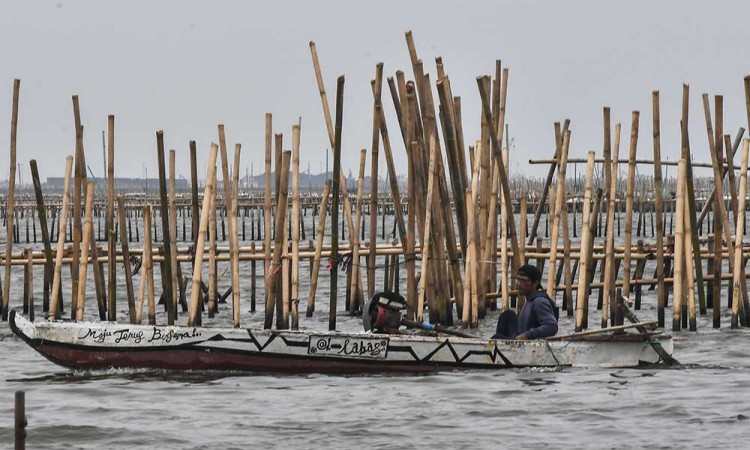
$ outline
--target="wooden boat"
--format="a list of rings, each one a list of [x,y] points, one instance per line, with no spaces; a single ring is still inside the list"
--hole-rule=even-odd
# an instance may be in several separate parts
[[[390,372],[413,373],[444,370],[571,366],[604,367],[633,367],[643,363],[656,363],[661,359],[653,347],[656,338],[664,351],[671,355],[673,350],[671,337],[665,336],[645,338],[637,334],[583,336],[558,340],[513,341],[447,336],[429,336],[393,334],[263,330],[255,329],[133,325],[108,322],[31,322],[15,311],[10,312],[9,323],[13,332],[49,360],[62,366],[78,369],[137,368],[176,370],[208,370],[287,373],[332,373],[345,374]]]

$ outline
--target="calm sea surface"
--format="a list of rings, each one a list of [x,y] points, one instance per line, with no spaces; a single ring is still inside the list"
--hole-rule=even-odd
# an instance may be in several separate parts
[[[27,449],[107,448],[212,449],[277,448],[458,448],[748,448],[750,444],[750,330],[729,330],[729,315],[724,311],[721,330],[713,330],[709,318],[699,318],[699,331],[675,333],[675,356],[684,364],[678,368],[595,369],[467,371],[415,376],[293,376],[125,371],[73,372],[53,365],[12,335],[6,323],[0,323],[0,449],[13,447],[13,397],[16,390],[25,390],[28,425]],[[299,317],[302,328],[327,329],[329,283],[326,275],[319,283],[315,318]],[[263,311],[249,314],[249,275],[243,278],[243,326],[261,326]],[[13,268],[11,306],[20,309],[22,268]],[[636,314],[643,320],[654,320],[655,292],[644,290],[644,308]],[[358,330],[362,324],[342,312],[337,321],[341,330]],[[477,334],[491,336],[498,312],[491,312]],[[223,304],[218,318],[206,325],[228,323],[232,306]],[[87,316],[94,316],[93,284],[89,279]],[[307,296],[307,265],[301,271],[301,295]],[[573,323],[563,314],[560,333],[571,331]],[[590,324],[598,324],[600,315],[592,306]],[[119,318],[124,320],[127,309],[121,300]],[[228,274],[220,282],[223,291],[229,285]],[[34,270],[40,281],[42,268]],[[259,299],[263,283],[258,279]],[[645,274],[654,273],[650,264]],[[69,279],[63,283],[69,293]],[[37,306],[41,296],[37,285]],[[159,324],[166,321],[160,312]]]

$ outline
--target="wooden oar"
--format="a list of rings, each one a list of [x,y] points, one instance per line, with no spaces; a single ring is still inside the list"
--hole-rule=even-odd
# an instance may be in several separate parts
[[[618,307],[623,314],[623,317],[627,318],[640,333],[647,333],[646,324],[655,322],[639,322],[637,318],[627,305],[628,299],[622,295],[621,291],[618,290]],[[679,361],[673,357],[662,347],[660,343],[649,340],[648,342],[654,350],[667,365],[680,365]]]
[[[642,322],[635,324],[624,325],[585,331],[563,335],[555,336],[545,339],[549,341],[554,341],[572,339],[583,336],[587,336],[612,332],[639,327],[644,329],[644,332],[647,332],[646,328],[651,327],[655,327],[658,321],[650,321],[646,322]]]
[[[473,338],[477,339],[478,337],[474,335],[450,329],[444,326],[437,324],[424,323],[410,320],[406,319],[402,319],[400,323],[408,328],[419,329],[438,332],[466,338]]]

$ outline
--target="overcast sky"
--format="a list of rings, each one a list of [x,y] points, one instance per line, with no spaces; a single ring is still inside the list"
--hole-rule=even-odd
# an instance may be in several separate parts
[[[403,32],[412,29],[420,58],[435,80],[434,58],[441,55],[455,95],[462,96],[465,138],[470,143],[478,137],[481,111],[475,76],[492,73],[496,58],[510,69],[507,121],[514,144],[511,150],[511,171],[539,175],[547,169],[526,164],[529,158],[550,158],[554,150],[553,122],[571,119],[571,157],[584,157],[587,151],[602,149],[602,106],[611,106],[613,123],[623,122],[622,154],[626,152],[632,110],[642,111],[638,158],[651,158],[651,90],[661,91],[663,156],[674,160],[679,154],[679,122],[682,82],[691,84],[691,146],[696,161],[709,161],[701,98],[702,93],[725,95],[725,130],[734,134],[739,126],[747,127],[742,78],[750,72],[747,2],[565,1],[410,2],[398,1],[174,1],[4,1],[0,7],[0,172],[0,180],[8,177],[11,105],[13,78],[21,78],[18,159],[26,182],[29,178],[28,160],[37,158],[43,176],[63,176],[65,155],[73,153],[75,144],[71,95],[79,94],[86,137],[87,163],[98,177],[103,172],[101,131],[106,129],[108,113],[116,116],[116,175],[142,177],[147,165],[149,177],[157,174],[155,131],[163,128],[167,147],[177,150],[177,173],[189,177],[188,141],[198,141],[200,175],[203,179],[210,142],[217,140],[216,124],[225,123],[229,144],[242,143],[242,175],[252,162],[256,176],[262,170],[264,155],[264,114],[272,112],[274,132],[284,133],[284,149],[291,149],[291,126],[302,116],[301,171],[323,172],[329,144],[307,42],[316,41],[332,112],[334,108],[336,76],[346,74],[342,166],[356,174],[360,149],[370,147],[372,115],[371,81],[377,62],[384,62],[386,77],[400,70],[413,77]],[[389,95],[384,97],[397,167],[404,171],[406,158]]]

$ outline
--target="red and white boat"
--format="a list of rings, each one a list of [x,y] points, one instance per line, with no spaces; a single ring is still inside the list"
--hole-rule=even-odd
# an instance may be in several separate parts
[[[123,368],[203,371],[207,370],[288,373],[331,373],[344,374],[389,372],[412,373],[446,370],[573,366],[600,367],[633,367],[645,363],[658,363],[661,358],[655,349],[655,342],[668,356],[674,351],[670,336],[646,336],[632,333],[572,337],[568,339],[523,341],[421,335],[271,330],[257,329],[135,325],[106,322],[32,322],[15,311],[10,311],[9,322],[12,331],[42,355],[54,363],[73,369],[92,369]]]

